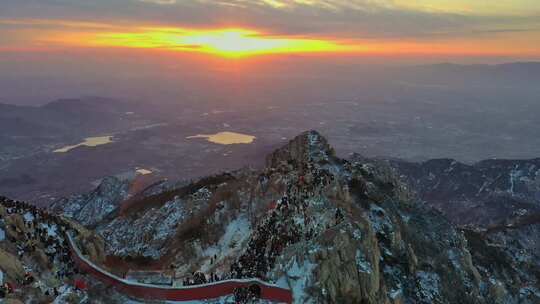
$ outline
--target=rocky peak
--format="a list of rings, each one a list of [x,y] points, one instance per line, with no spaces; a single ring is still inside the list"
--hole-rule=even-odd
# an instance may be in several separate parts
[[[292,163],[311,163],[322,164],[331,163],[336,161],[335,152],[328,142],[326,138],[322,136],[319,132],[312,130],[302,133],[293,139],[286,145],[278,149],[269,155],[268,154],[266,162],[268,167],[272,168],[276,168],[283,164]]]
[[[66,216],[72,218],[86,226],[91,226],[96,224],[118,208],[119,204],[128,197],[129,181],[121,180],[115,177],[105,177],[97,188],[90,193],[81,195],[76,195],[69,198],[64,198],[54,203],[50,208],[55,212],[63,213]]]
[[[108,177],[103,178],[96,190],[97,194],[105,195],[110,196],[110,195],[115,193],[125,187],[126,183],[126,182],[121,180],[116,177],[112,176],[108,176]]]

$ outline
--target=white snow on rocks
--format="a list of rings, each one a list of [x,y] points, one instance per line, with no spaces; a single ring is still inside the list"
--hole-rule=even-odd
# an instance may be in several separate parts
[[[110,253],[121,256],[142,256],[157,259],[164,253],[165,242],[176,233],[176,229],[178,224],[182,223],[186,216],[186,212],[184,209],[184,202],[178,199],[175,199],[168,202],[160,208],[154,208],[145,213],[140,217],[134,219],[127,217],[119,217],[114,220],[104,227],[100,227],[98,232],[104,237],[108,244],[107,251]]]
[[[252,229],[249,221],[246,217],[241,216],[230,222],[227,226],[224,234],[216,245],[208,248],[203,252],[203,256],[210,257],[217,255],[217,262],[226,257],[234,256],[244,248],[242,244],[247,242],[252,232]],[[208,261],[200,268],[203,272],[207,271],[210,266]]]
[[[440,289],[439,291],[440,280],[439,276],[435,273],[428,272],[422,271],[416,272],[416,278],[418,286],[417,293],[418,297],[427,301],[432,302],[440,296]]]
[[[372,273],[372,266],[370,262],[366,260],[365,254],[359,249],[357,249],[356,254],[356,262],[357,268],[359,272],[368,273]]]
[[[53,224],[43,224],[45,223],[41,224],[41,227],[47,230],[47,234],[48,236],[57,238],[58,236],[58,229],[57,225]]]
[[[283,268],[287,269],[286,274],[280,278],[276,283],[279,286],[283,288],[290,288],[293,293],[293,303],[312,303],[313,299],[310,295],[306,293],[306,289],[311,286],[312,286],[313,272],[317,265],[314,264],[306,260],[302,263],[298,263],[294,257],[291,262],[289,261],[288,265]]]
[[[32,222],[34,220],[34,216],[29,212],[26,212],[23,216],[25,222]]]

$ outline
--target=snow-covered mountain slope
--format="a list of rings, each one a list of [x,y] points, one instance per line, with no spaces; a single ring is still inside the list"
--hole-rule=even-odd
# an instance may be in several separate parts
[[[398,171],[402,178],[417,194],[420,199],[439,210],[454,223],[481,230],[483,234],[491,243],[499,244],[513,256],[522,261],[526,261],[540,267],[540,159],[524,160],[487,160],[471,165],[463,164],[451,159],[441,159],[418,163],[412,163],[394,160],[387,162]]]
[[[0,197],[0,231],[3,236],[0,240],[0,271],[1,275],[0,294],[0,303],[6,298],[5,303],[48,303],[62,299],[81,300],[88,296],[75,291],[75,280],[88,280],[87,276],[78,271],[72,259],[70,249],[67,243],[66,232],[70,231],[78,236],[80,248],[87,254],[89,259],[99,263],[105,259],[103,240],[81,226],[62,217],[52,215],[34,206]]]
[[[450,159],[441,159],[418,163],[411,163],[400,161],[394,161],[390,162],[417,192],[420,198],[444,212],[451,220],[459,224],[469,224],[485,226],[502,223],[514,217],[521,217],[540,212],[540,159],[526,160],[487,160],[471,165],[464,164]]]
[[[70,198],[61,199],[53,204],[50,209],[54,211],[63,213],[67,217],[72,218],[82,224],[88,226],[94,226],[118,208],[120,203],[128,198],[129,183],[114,177],[107,177],[102,180],[100,184],[95,190],[88,194],[76,195]]]
[[[504,243],[496,243],[482,231],[458,228],[438,211],[421,202],[414,191],[387,162],[376,162],[357,158],[350,161],[337,158],[325,138],[314,130],[302,134],[267,157],[267,166],[261,171],[245,169],[203,179],[194,183],[145,196],[123,209],[121,205],[98,220],[85,218],[107,242],[106,251],[109,255],[103,264],[110,269],[119,271],[153,269],[172,271],[178,284],[198,282],[210,278],[259,278],[292,289],[295,303],[537,303],[540,297],[538,277],[540,271],[537,264],[531,262],[531,253],[526,251],[519,255]],[[63,204],[68,213],[72,210],[70,204]],[[100,210],[102,204],[91,204]]]

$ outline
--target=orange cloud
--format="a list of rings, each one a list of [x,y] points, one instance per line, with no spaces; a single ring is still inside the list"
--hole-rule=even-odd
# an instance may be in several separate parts
[[[114,47],[137,48],[209,53],[229,57],[240,57],[265,54],[319,53],[325,53],[351,51],[361,51],[366,49],[359,45],[350,45],[327,39],[306,38],[266,35],[256,30],[237,28],[209,29],[165,28],[150,27],[128,32],[101,32],[82,34],[71,34],[52,37],[48,40],[80,46],[95,47]]]
[[[540,47],[531,43],[531,37],[536,32],[509,32],[491,33],[483,37],[441,37],[430,39],[399,38],[389,39],[358,39],[330,38],[326,37],[270,34],[260,30],[240,27],[206,28],[167,27],[120,24],[97,23],[66,20],[0,20],[0,25],[7,25],[6,29],[0,28],[0,35],[4,37],[0,50],[21,49],[29,50],[33,47],[37,50],[70,48],[92,48],[115,49],[122,48],[171,51],[176,52],[192,52],[210,54],[228,58],[240,58],[258,55],[279,54],[339,54],[355,56],[360,55],[422,55],[426,54],[441,55],[470,55],[525,56],[540,57]]]

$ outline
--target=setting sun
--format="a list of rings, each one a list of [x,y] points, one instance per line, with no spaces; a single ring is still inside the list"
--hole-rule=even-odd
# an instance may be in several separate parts
[[[82,39],[77,39],[80,43],[93,46],[110,47],[149,48],[210,53],[226,57],[241,57],[253,55],[268,54],[333,52],[348,50],[347,46],[330,41],[319,39],[293,38],[266,35],[258,31],[238,28],[215,29],[209,30],[199,30],[176,28],[145,28],[134,32],[114,32],[96,33]]]

